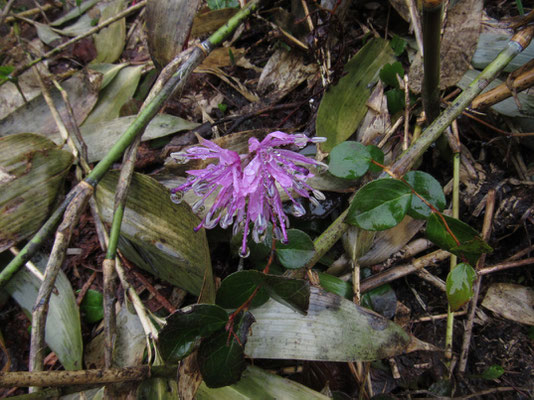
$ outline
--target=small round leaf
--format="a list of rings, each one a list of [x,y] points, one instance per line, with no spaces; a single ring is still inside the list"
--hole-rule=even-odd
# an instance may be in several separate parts
[[[246,302],[256,289],[263,281],[260,271],[250,270],[236,272],[226,277],[222,282],[216,296],[216,304],[226,309],[236,309]],[[262,305],[270,298],[264,287],[260,287],[256,294],[252,300],[250,306],[252,308],[258,307]]]
[[[448,301],[452,311],[456,311],[463,305],[468,302],[473,295],[473,283],[476,277],[476,272],[469,264],[463,263],[459,263],[448,275],[446,281],[446,290]]]
[[[332,149],[329,160],[329,172],[334,176],[346,179],[357,179],[364,175],[368,171],[372,157],[368,149],[362,143],[351,141],[345,141]]]
[[[278,242],[276,244],[276,253],[279,261],[285,268],[292,269],[302,268],[312,258],[315,253],[315,250],[313,242],[309,236],[305,232],[295,229],[290,229],[287,231],[289,243],[285,244]]]

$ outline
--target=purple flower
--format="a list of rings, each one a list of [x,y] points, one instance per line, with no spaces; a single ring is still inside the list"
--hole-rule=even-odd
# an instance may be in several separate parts
[[[200,198],[193,206],[193,212],[199,211],[207,197],[218,190],[214,203],[196,230],[202,227],[210,229],[218,224],[225,229],[233,223],[233,235],[243,231],[243,238],[240,255],[245,258],[249,252],[245,243],[251,229],[253,241],[258,242],[263,240],[269,222],[273,223],[273,231],[276,238],[284,242],[288,241],[287,232],[290,219],[285,215],[277,183],[293,203],[293,214],[298,217],[305,214],[305,209],[295,198],[295,193],[315,203],[325,198],[321,192],[310,187],[305,181],[314,175],[304,165],[326,168],[325,164],[292,151],[277,148],[281,146],[294,145],[300,148],[311,142],[316,143],[326,140],[319,137],[309,138],[302,134],[292,135],[277,131],[269,134],[261,142],[254,138],[249,139],[249,154],[240,156],[234,151],[223,149],[208,140],[199,138],[201,146],[193,147],[181,152],[170,155],[179,162],[195,159],[219,158],[218,164],[211,164],[204,169],[187,171],[190,176],[185,184],[171,190],[173,202],[181,202],[184,192],[192,189]]]

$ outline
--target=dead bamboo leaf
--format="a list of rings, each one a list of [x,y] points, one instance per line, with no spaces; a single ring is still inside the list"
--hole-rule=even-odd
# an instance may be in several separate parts
[[[184,289],[196,295],[200,293],[204,278],[209,282],[207,297],[214,300],[214,289],[209,250],[204,228],[194,233],[194,229],[200,221],[187,204],[174,204],[170,199],[169,190],[148,176],[136,173],[133,177],[129,193],[120,234],[131,243],[128,247],[123,241],[118,247],[129,254],[137,250],[137,259],[128,258],[140,267],[164,280]],[[97,202],[103,221],[110,224],[113,214],[113,200],[118,177],[118,172],[110,172],[100,182],[95,193]]]
[[[350,362],[355,361],[371,361],[390,357],[410,351],[434,348],[430,345],[415,340],[399,326],[373,311],[359,306],[339,296],[310,287],[310,301],[307,315],[302,315],[271,299],[265,305],[251,311],[256,321],[252,324],[245,348],[245,354],[252,358],[289,359]]]
[[[98,33],[94,35],[94,41],[97,51],[97,55],[93,62],[96,63],[113,63],[119,58],[125,45],[126,33],[126,25],[125,18],[124,17],[103,29]],[[126,8],[126,0],[112,0],[102,11],[100,18],[101,21],[111,18],[122,11]]]
[[[520,323],[534,326],[534,291],[532,288],[510,283],[496,283],[491,285],[482,303],[482,306],[507,319]]]
[[[58,149],[56,145],[45,137],[33,134],[15,134],[0,139],[0,213],[2,217],[0,221],[0,253],[36,232],[52,210],[58,191],[61,187],[63,180],[73,161],[73,157],[69,152]]]
[[[57,131],[56,123],[51,114],[49,108],[41,94],[0,120],[0,136],[6,136],[10,134],[31,132],[46,135]],[[71,78],[60,84],[67,93],[77,123],[81,124],[93,108],[98,98],[98,94],[102,79],[102,74],[88,70],[85,70],[78,73]],[[54,87],[49,90],[52,99],[64,121],[68,120],[66,107],[60,93]]]

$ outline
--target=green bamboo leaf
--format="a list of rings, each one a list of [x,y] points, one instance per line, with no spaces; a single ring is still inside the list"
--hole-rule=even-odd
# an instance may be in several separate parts
[[[253,320],[250,314],[247,313],[234,324],[233,333],[222,330],[215,333],[209,338],[202,342],[199,348],[197,358],[201,374],[207,387],[214,388],[226,386],[237,382],[241,376],[247,365],[244,358],[243,346],[246,342],[249,328]]]
[[[263,280],[258,271],[252,270],[248,270],[244,271],[238,271],[226,277],[222,282],[220,287],[217,292],[216,300],[216,304],[226,309],[236,309],[246,302]],[[251,303],[251,309],[262,305],[270,298],[264,287],[260,287],[260,288],[254,297]]]
[[[439,211],[443,210],[446,204],[446,200],[441,186],[435,178],[425,172],[419,171],[409,171],[404,177],[404,178],[416,192],[431,204]],[[408,213],[411,217],[418,219],[426,219],[431,216],[432,211],[423,201],[413,194]]]
[[[94,41],[97,52],[97,56],[93,62],[96,63],[113,63],[119,58],[125,45],[126,33],[126,25],[125,18],[122,18],[94,35]],[[112,0],[102,12],[100,17],[100,21],[103,21],[114,16],[125,9],[127,5],[125,0]]]
[[[121,229],[121,240],[118,247],[127,253],[131,260],[142,268],[164,280],[195,294],[199,294],[204,280],[210,285],[213,281],[209,249],[204,228],[194,233],[194,229],[200,221],[187,204],[174,204],[170,199],[169,191],[165,187],[146,175],[135,173],[129,191]],[[107,173],[96,188],[95,195],[97,204],[103,220],[107,223],[112,221],[114,196],[118,178],[118,172]],[[214,300],[216,294],[212,284],[205,294]]]
[[[368,184],[361,188],[356,194],[349,208],[346,222],[362,229],[375,231],[384,230],[394,227],[403,219],[407,212],[412,196],[411,191],[407,185],[400,181],[392,179],[379,179]]]
[[[368,148],[359,142],[350,141],[346,141],[335,146],[330,153],[328,172],[337,177],[347,179],[358,179],[364,175],[368,171],[372,157]]]
[[[492,252],[492,248],[488,245],[478,236],[478,232],[470,226],[459,220],[445,215],[443,216],[449,228],[460,243],[459,246],[446,228],[441,218],[437,214],[433,213],[428,220],[426,230],[426,237],[441,248],[461,257],[465,257],[470,264],[475,264],[482,253],[487,253]]]
[[[290,229],[287,231],[288,239],[288,243],[284,244],[281,242],[277,242],[275,250],[279,261],[285,268],[292,269],[302,268],[313,256],[315,254],[315,250],[313,242],[309,236],[305,232],[295,229]]]
[[[83,345],[79,312],[74,293],[67,277],[63,271],[59,271],[55,284],[55,289],[51,295],[45,328],[45,340],[51,350],[55,352],[60,362],[66,370],[78,370],[82,368]],[[33,307],[42,281],[32,273],[23,267],[5,286],[6,291],[12,296],[30,319]],[[42,274],[44,273],[49,257],[39,253],[33,257],[32,261]]]
[[[344,141],[354,133],[368,110],[367,101],[370,96],[370,90],[378,78],[378,72],[384,64],[394,61],[393,53],[388,41],[376,38],[370,41],[346,64],[344,70],[345,74],[335,86],[329,88],[323,97],[317,114],[316,125],[317,135],[328,138],[326,142],[319,144],[322,152],[329,152],[338,144]]]
[[[449,304],[452,311],[456,311],[463,305],[468,302],[473,295],[473,283],[476,277],[476,272],[469,264],[463,263],[459,263],[448,275],[446,281],[446,291]]]
[[[82,316],[86,322],[91,324],[99,321],[104,318],[103,301],[103,296],[101,292],[91,289],[89,289],[85,295],[80,306],[80,311]]]
[[[177,362],[192,352],[199,343],[201,339],[211,335],[225,326],[228,321],[228,313],[220,307],[214,305],[198,304],[177,311],[167,318],[167,323],[163,329],[159,332],[159,349],[162,356],[167,362],[173,363]]]
[[[37,231],[45,220],[55,203],[58,191],[62,187],[63,181],[73,162],[73,157],[69,152],[58,149],[54,143],[42,136],[27,133],[6,136],[0,140],[0,252],[27,238]]]

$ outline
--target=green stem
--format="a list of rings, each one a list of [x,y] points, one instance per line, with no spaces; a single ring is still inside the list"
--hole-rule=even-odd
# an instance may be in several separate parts
[[[460,152],[455,152],[453,158],[453,186],[452,209],[452,217],[459,219],[459,203],[460,181]],[[446,333],[445,344],[445,357],[449,363],[452,357],[454,314],[448,304],[447,315]],[[451,254],[450,261],[450,272],[457,266],[457,256]]]

